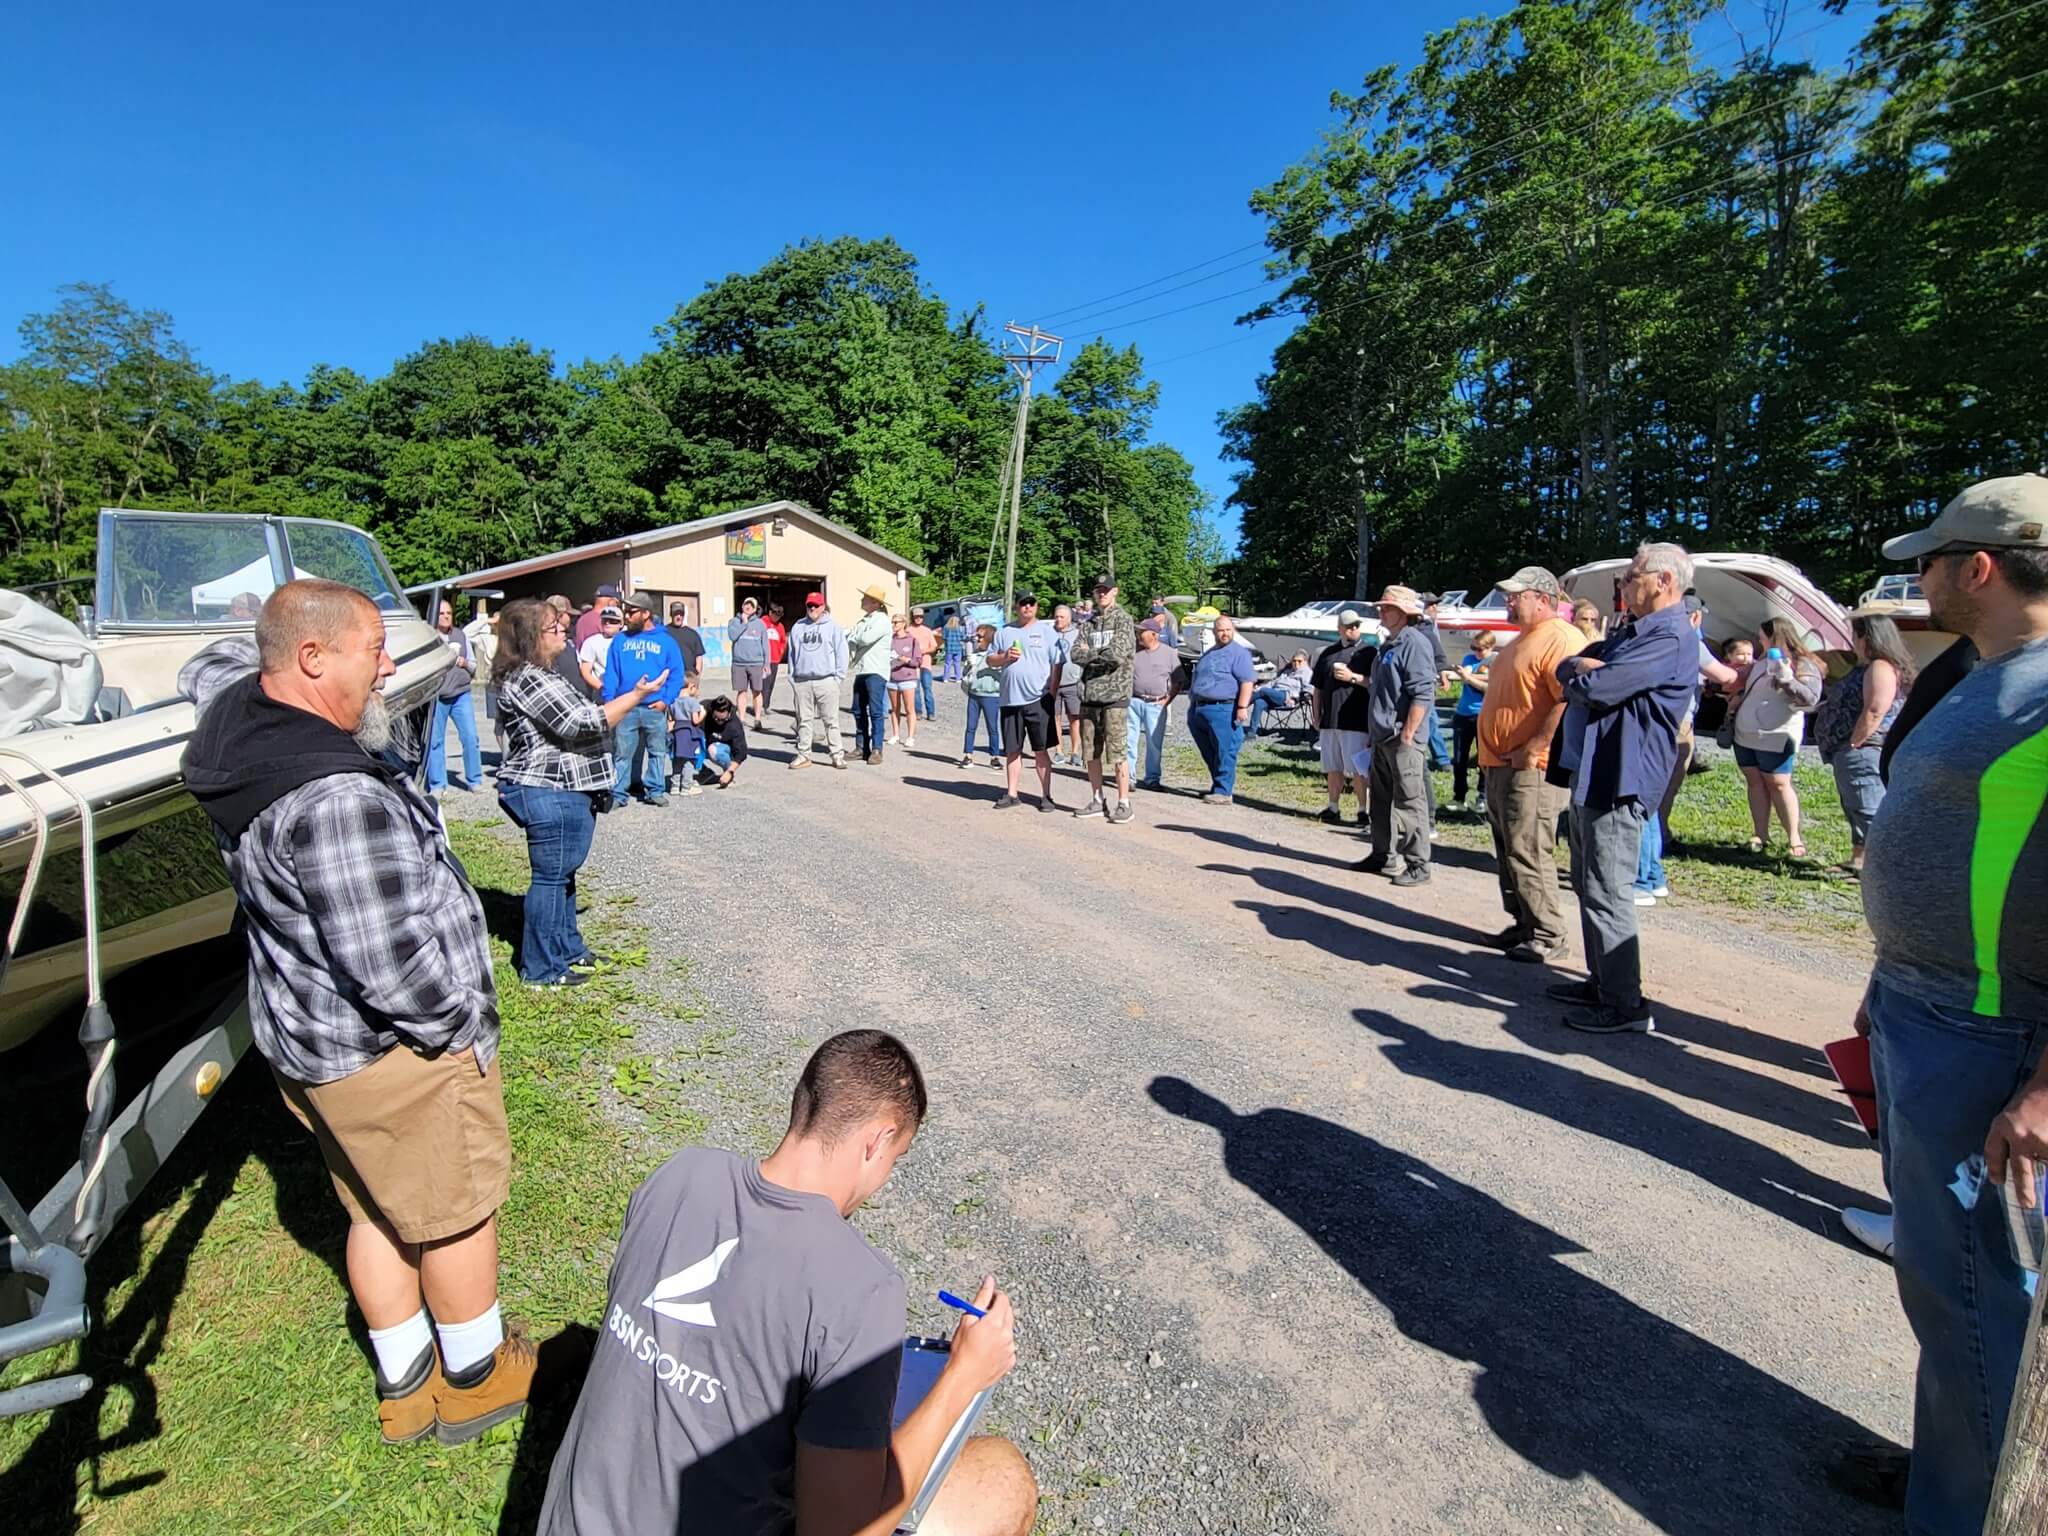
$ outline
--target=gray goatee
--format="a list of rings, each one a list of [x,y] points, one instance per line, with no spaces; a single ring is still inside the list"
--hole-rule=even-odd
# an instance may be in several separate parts
[[[354,738],[365,751],[374,755],[383,751],[390,743],[392,736],[392,715],[382,694],[379,690],[368,697],[360,723],[353,734]]]

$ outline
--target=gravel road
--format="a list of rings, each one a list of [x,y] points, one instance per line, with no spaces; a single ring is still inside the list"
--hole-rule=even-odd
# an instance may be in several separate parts
[[[879,767],[787,769],[792,721],[773,721],[736,788],[604,817],[592,858],[629,890],[679,1006],[644,1039],[669,1069],[716,1091],[711,1136],[745,1146],[773,1139],[796,1064],[831,1031],[874,1024],[902,1033],[927,1066],[935,1113],[892,1183],[858,1221],[907,1274],[913,1330],[950,1326],[931,1293],[994,1271],[1018,1299],[1021,1365],[996,1396],[996,1424],[1028,1453],[1044,1489],[1041,1530],[1171,1536],[1200,1532],[1893,1531],[1896,1521],[1836,1496],[1820,1469],[1837,1440],[1906,1431],[1911,1350],[1887,1266],[1852,1246],[1835,1214],[1842,1203],[1881,1205],[1877,1156],[1831,1088],[1819,1043],[1848,1032],[1853,966],[1808,963],[1734,925],[1646,926],[1657,1036],[1583,1037],[1562,1028],[1535,972],[1478,944],[1501,920],[1486,860],[1444,848],[1433,884],[1407,893],[1348,869],[1356,839],[1304,818],[1197,803],[1188,786],[1139,798],[1128,826],[993,808],[1001,775],[957,766],[961,702],[942,687],[941,720]],[[1061,771],[1057,797],[1079,804],[1080,776]]]

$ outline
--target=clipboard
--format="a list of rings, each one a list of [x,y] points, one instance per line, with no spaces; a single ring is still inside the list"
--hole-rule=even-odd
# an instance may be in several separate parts
[[[928,1393],[946,1364],[951,1349],[947,1340],[910,1336],[904,1340],[892,1424],[898,1428]],[[995,1390],[991,1386],[975,1396],[947,1435],[914,1502],[897,1526],[898,1533],[915,1533],[964,1445],[971,1436]]]

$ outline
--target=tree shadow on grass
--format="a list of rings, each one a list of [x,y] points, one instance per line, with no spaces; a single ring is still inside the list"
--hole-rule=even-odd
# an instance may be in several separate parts
[[[1244,1114],[1182,1079],[1160,1076],[1147,1091],[1166,1112],[1217,1131],[1227,1174],[1293,1222],[1379,1302],[1405,1337],[1479,1368],[1472,1395],[1494,1436],[1530,1466],[1561,1481],[1591,1477],[1657,1529],[1679,1536],[1723,1536],[1727,1532],[1893,1531],[1897,1517],[1853,1504],[1827,1486],[1819,1464],[1836,1444],[1868,1436],[1857,1422],[1648,1310],[1563,1261],[1584,1249],[1417,1159],[1328,1120],[1275,1107]]]

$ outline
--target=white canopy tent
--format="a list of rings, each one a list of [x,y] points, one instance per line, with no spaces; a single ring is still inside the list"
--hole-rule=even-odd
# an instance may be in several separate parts
[[[194,614],[203,617],[224,614],[239,595],[252,595],[261,601],[276,588],[268,555],[249,562],[238,570],[190,588]],[[293,579],[305,578],[315,574],[293,566]]]

